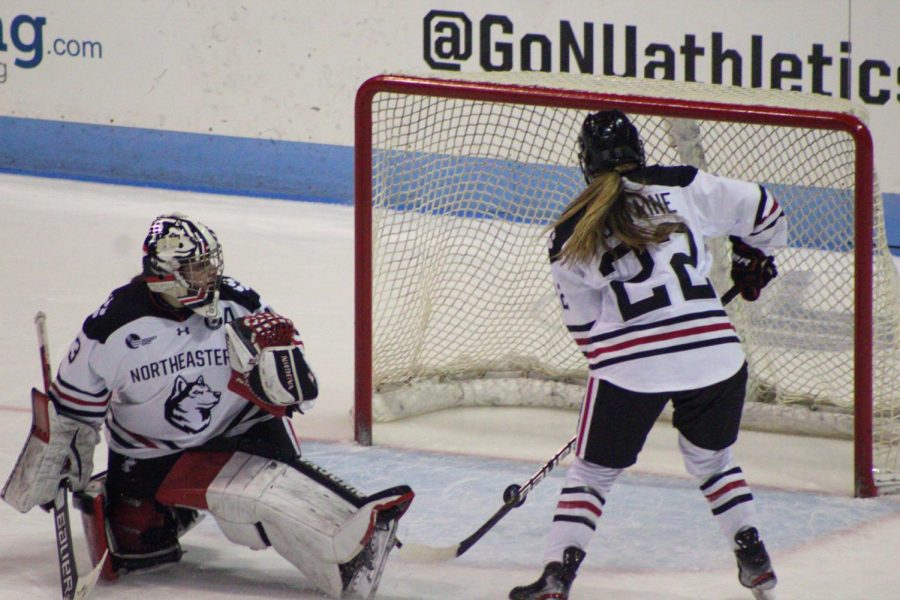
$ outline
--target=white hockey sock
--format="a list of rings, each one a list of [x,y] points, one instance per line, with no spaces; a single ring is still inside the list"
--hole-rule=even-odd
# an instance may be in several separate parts
[[[711,511],[732,549],[737,548],[733,537],[743,527],[755,525],[756,519],[755,507],[752,494],[746,482],[741,468],[733,463],[733,453],[731,447],[719,450],[708,450],[695,445],[679,434],[679,445],[687,471],[701,482],[700,489],[708,501]]]
[[[733,549],[737,548],[734,539],[736,533],[744,527],[754,525],[756,521],[756,513],[752,494],[746,482],[740,466],[735,466],[725,471],[714,475],[701,484],[700,489],[709,503],[711,511],[726,538]]]
[[[567,472],[566,482],[561,492],[554,516],[545,550],[544,562],[561,561],[565,549],[573,545],[582,550],[586,548],[596,529],[597,521],[601,515],[606,495],[622,470],[605,467],[587,462],[577,457]]]

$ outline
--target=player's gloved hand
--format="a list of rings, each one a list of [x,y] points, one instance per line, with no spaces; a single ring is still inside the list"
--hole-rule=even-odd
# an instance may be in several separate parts
[[[229,388],[263,408],[281,414],[288,408],[295,408],[303,412],[312,408],[318,392],[316,379],[306,362],[300,337],[290,319],[273,313],[260,313],[247,316],[227,324],[226,329],[229,357],[233,372]]]
[[[61,479],[67,478],[73,491],[80,491],[87,486],[93,471],[93,451],[99,440],[99,433],[93,426],[58,414],[45,395],[35,392],[38,401],[43,401],[47,409],[49,429],[49,440],[44,432],[33,429],[2,492],[3,499],[18,511],[25,513],[35,506],[47,507],[54,502]]]
[[[762,251],[747,244],[737,237],[731,235],[732,251],[732,257],[731,278],[745,300],[753,302],[758,299],[761,291],[769,282],[777,276],[777,272],[774,257],[765,255]]]

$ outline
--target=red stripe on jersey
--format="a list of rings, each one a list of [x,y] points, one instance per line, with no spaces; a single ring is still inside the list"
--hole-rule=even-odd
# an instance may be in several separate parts
[[[602,510],[598,507],[591,503],[586,501],[559,501],[557,505],[557,509],[584,509],[593,513],[599,517],[602,513]]]
[[[157,449],[161,447],[155,443],[148,438],[124,428],[120,423],[116,423],[116,428],[123,432],[129,436],[135,441],[146,447]]]
[[[588,419],[590,414],[594,395],[594,388],[596,383],[594,377],[588,378],[588,385],[583,402],[582,411],[578,428],[578,438],[576,446],[576,455],[581,456],[584,438],[585,434],[589,427]]]
[[[157,449],[160,447],[149,439],[133,432],[128,431],[127,433],[137,441],[147,447]]]
[[[760,225],[764,222],[776,212],[780,209],[779,205],[777,201],[769,197],[770,203],[767,211],[758,218],[755,224],[756,226]]]
[[[609,346],[599,348],[584,353],[587,358],[591,359],[603,354],[629,348],[634,346],[705,333],[729,329],[734,330],[734,327],[729,323],[714,324],[673,331],[637,338]]]
[[[707,500],[711,502],[716,500],[728,492],[737,488],[746,487],[746,483],[745,480],[741,479],[729,483],[724,486],[716,491],[706,495]]]
[[[109,395],[103,399],[94,401],[82,400],[69,395],[62,392],[55,382],[51,387],[56,396],[60,399],[73,404],[88,406],[97,406],[97,407],[106,405],[109,397]]]

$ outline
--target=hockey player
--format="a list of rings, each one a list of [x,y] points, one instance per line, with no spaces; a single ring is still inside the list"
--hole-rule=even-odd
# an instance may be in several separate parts
[[[679,445],[687,471],[696,478],[714,517],[736,555],[739,581],[759,598],[770,598],[777,579],[760,536],[752,494],[733,455],[744,400],[747,368],[740,341],[708,276],[712,260],[705,241],[716,236],[732,235],[732,279],[745,300],[754,301],[776,273],[772,250],[786,244],[786,220],[775,198],[761,185],[715,176],[689,166],[647,166],[639,132],[624,114],[613,109],[588,115],[579,135],[579,160],[588,188],[572,201],[551,228],[549,247],[551,270],[562,303],[564,323],[589,362],[589,379],[579,418],[575,457],[560,495],[546,545],[543,572],[537,582],[511,590],[511,600],[566,599],[615,479],[635,461],[651,428],[667,402],[674,402],[673,425],[679,430]]]
[[[199,510],[210,513],[229,540],[258,550],[271,546],[331,597],[373,597],[389,552],[395,545],[397,523],[413,499],[413,491],[402,485],[366,497],[302,458],[289,418],[293,412],[305,413],[313,407],[319,390],[293,322],[273,312],[255,291],[223,275],[222,247],[211,228],[176,212],[155,218],[144,242],[143,273],[118,289],[87,319],[60,366],[50,390],[50,442],[31,436],[3,492],[4,500],[21,512],[52,503],[61,478],[68,478],[83,516],[95,565],[108,548],[110,559],[101,574],[106,578],[179,561],[183,553],[177,537],[196,521]],[[92,479],[92,456],[103,424],[109,449],[107,472]]]

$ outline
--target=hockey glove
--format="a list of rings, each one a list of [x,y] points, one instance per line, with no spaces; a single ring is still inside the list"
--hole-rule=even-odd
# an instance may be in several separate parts
[[[49,431],[34,427],[2,492],[2,497],[11,506],[24,514],[37,505],[45,507],[54,502],[61,479],[68,478],[72,491],[79,491],[85,488],[89,482],[93,469],[93,457],[94,449],[99,440],[99,433],[93,426],[58,414],[47,396],[34,389],[33,393],[36,412],[46,410],[46,421]]]
[[[774,257],[765,255],[762,251],[747,244],[737,237],[731,235],[732,251],[732,257],[731,278],[745,300],[753,302],[758,299],[761,291],[777,274]]]
[[[296,408],[302,413],[312,408],[318,392],[315,377],[305,360],[302,343],[293,323],[285,317],[271,313],[260,313],[247,316],[228,324],[226,332],[232,376],[229,388],[267,411],[283,415],[288,408]]]

